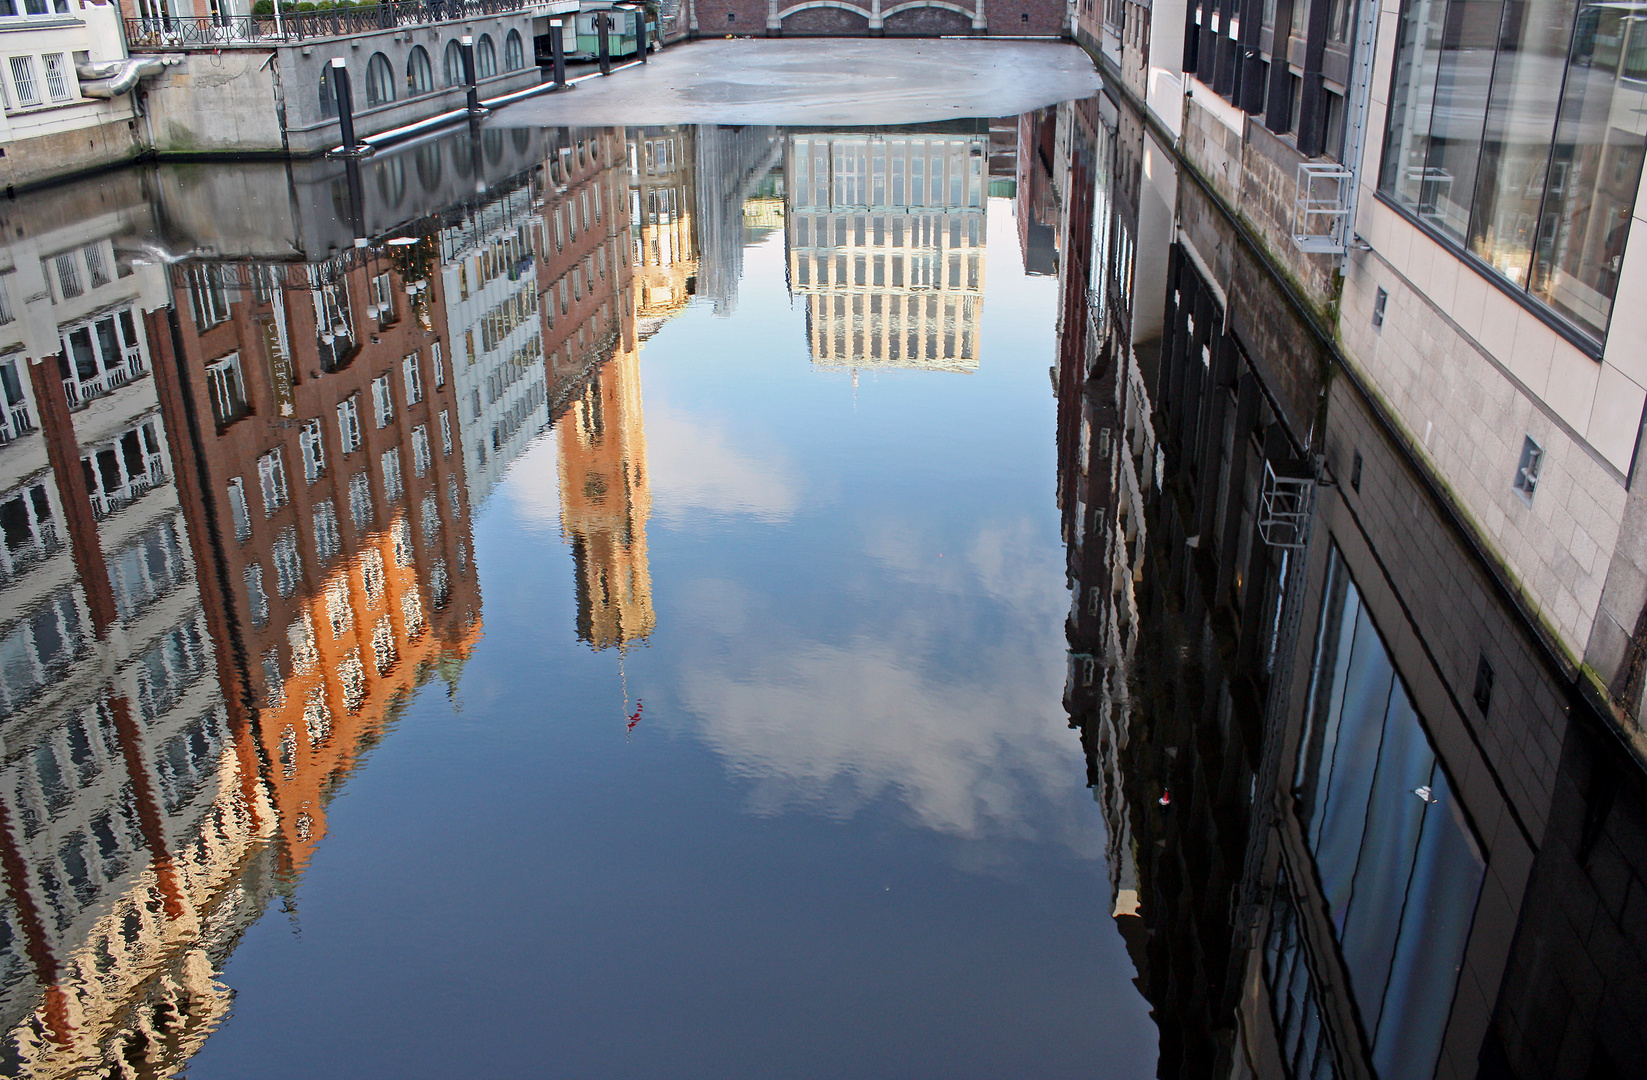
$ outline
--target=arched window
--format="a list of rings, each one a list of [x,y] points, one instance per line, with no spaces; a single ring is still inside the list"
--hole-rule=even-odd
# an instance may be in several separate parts
[[[428,54],[422,46],[414,46],[409,55],[407,65],[407,84],[408,96],[416,96],[431,92],[434,88],[432,69]]]
[[[525,66],[523,44],[522,37],[517,30],[511,29],[506,37],[504,55],[504,71],[511,71],[519,70]]]
[[[477,79],[484,79],[496,76],[498,72],[495,44],[490,35],[484,34],[478,40],[476,47],[476,57]]]
[[[374,53],[369,62],[367,70],[367,101],[369,107],[388,103],[395,100],[395,81],[391,64],[383,53]]]
[[[441,143],[429,142],[419,146],[415,153],[415,164],[419,182],[425,191],[432,192],[438,189],[442,174]]]
[[[464,73],[462,48],[458,40],[454,39],[449,41],[445,49],[443,59],[443,71],[444,79],[446,87],[459,87],[464,85]]]
[[[332,67],[328,64],[322,67],[318,94],[322,118],[334,118],[338,116],[337,93],[331,74]]]

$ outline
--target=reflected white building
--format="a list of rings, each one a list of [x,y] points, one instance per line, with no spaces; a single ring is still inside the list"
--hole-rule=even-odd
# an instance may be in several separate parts
[[[806,299],[810,351],[815,364],[834,367],[974,371],[978,364],[978,332],[983,296],[988,133],[966,134],[811,134],[790,136],[785,147],[785,186],[792,199],[785,229],[791,292]]]

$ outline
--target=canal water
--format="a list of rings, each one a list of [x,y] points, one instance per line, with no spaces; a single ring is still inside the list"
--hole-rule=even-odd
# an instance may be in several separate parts
[[[0,222],[0,1073],[22,1076],[1237,1078],[1621,1077],[1646,1056],[1639,990],[1647,971],[1647,802],[1637,764],[1598,721],[1358,379],[1212,196],[1116,93],[1011,116],[870,128],[728,126],[476,127],[355,160],[137,167],[10,199]]]
[[[8,447],[6,592],[4,1014],[8,1073],[201,1076],[1138,1077],[1153,1075],[1157,1035],[1112,909],[1105,823],[1062,699],[1069,661],[1053,386],[1059,306],[1055,237],[1019,193],[1019,118],[897,129],[794,132],[775,128],[486,129],[349,164],[166,167],[118,174],[15,202],[7,304],[22,343],[4,374],[25,419]]]

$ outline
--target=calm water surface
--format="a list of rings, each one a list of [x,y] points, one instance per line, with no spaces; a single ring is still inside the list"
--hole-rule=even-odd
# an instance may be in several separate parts
[[[104,332],[141,353],[147,368],[123,385],[101,343],[56,373],[23,375],[40,429],[70,433],[37,480],[57,531],[31,572],[63,581],[68,644],[50,645],[37,615],[30,674],[10,668],[7,806],[32,892],[8,878],[8,1051],[18,1071],[57,1076],[119,1057],[191,1076],[1134,1077],[1154,1074],[1157,1035],[1113,920],[1103,818],[1062,700],[1069,650],[1053,392],[1059,279],[1024,269],[1050,253],[1018,220],[1011,118],[992,158],[989,123],[867,134],[676,128],[512,132],[437,142],[364,164],[357,182],[336,168],[162,171],[86,187],[125,215],[113,232],[56,203],[39,212],[82,245],[76,270],[131,319]],[[897,158],[897,193],[851,175],[877,154]],[[17,586],[3,601],[22,614],[44,610]],[[79,300],[51,280],[57,322]],[[490,180],[486,194],[465,196],[467,167]],[[87,465],[63,481],[74,438]]]

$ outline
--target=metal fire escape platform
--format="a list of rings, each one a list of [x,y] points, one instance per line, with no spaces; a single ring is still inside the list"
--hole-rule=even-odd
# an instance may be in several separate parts
[[[1347,250],[1348,219],[1353,210],[1354,173],[1343,165],[1332,161],[1303,161],[1297,167],[1297,191],[1292,226],[1292,238],[1297,248],[1308,254],[1342,254]]]

